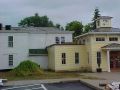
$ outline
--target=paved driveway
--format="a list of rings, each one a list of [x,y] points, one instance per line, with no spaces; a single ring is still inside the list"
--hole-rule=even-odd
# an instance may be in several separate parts
[[[75,81],[77,82],[66,82],[62,83],[64,82],[59,83],[55,83],[45,84],[41,84],[27,85],[20,86],[6,87],[0,89],[3,90],[95,90],[93,89],[92,89],[84,85],[79,82]]]

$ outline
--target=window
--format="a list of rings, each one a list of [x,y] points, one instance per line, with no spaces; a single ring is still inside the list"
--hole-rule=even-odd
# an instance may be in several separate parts
[[[88,54],[88,65],[90,61],[89,60],[89,51]]]
[[[65,37],[61,37],[61,44],[65,43]]]
[[[103,22],[108,22],[108,20],[103,20]]]
[[[100,26],[100,21],[97,21],[98,26]]]
[[[13,66],[13,55],[9,55],[8,60],[9,58],[9,66]]]
[[[75,53],[75,64],[79,64],[79,53]]]
[[[84,46],[86,41],[84,38],[83,41]]]
[[[116,37],[111,37],[110,36],[109,41],[118,41],[118,38]]]
[[[105,38],[103,37],[98,37],[97,36],[96,41],[105,41]]]
[[[13,36],[8,36],[8,47],[13,47]]]
[[[66,64],[66,53],[62,53],[62,64]]]
[[[29,49],[29,55],[32,56],[37,56],[45,54],[48,54],[47,49]]]
[[[101,60],[101,52],[97,52],[97,63],[100,68]]]
[[[60,41],[59,37],[54,38],[56,39],[56,44],[59,44],[60,42]]]

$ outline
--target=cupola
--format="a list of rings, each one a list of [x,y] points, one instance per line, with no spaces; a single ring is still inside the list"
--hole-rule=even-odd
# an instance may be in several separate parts
[[[108,16],[101,16],[97,18],[96,22],[96,26],[97,28],[108,27],[112,27],[111,22],[112,17]]]

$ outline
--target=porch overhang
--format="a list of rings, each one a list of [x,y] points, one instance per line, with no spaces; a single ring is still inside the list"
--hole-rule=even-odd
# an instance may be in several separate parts
[[[116,43],[113,43],[109,44],[100,48],[103,50],[110,50],[115,51],[113,50],[118,51],[119,50],[120,52],[120,44]]]

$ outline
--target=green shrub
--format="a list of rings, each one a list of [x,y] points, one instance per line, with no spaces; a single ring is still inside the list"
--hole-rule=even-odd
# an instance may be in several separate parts
[[[13,74],[15,74],[17,76],[26,76],[35,75],[39,75],[43,74],[43,72],[40,68],[38,64],[33,62],[29,60],[28,60],[21,62],[17,67],[12,70]]]

